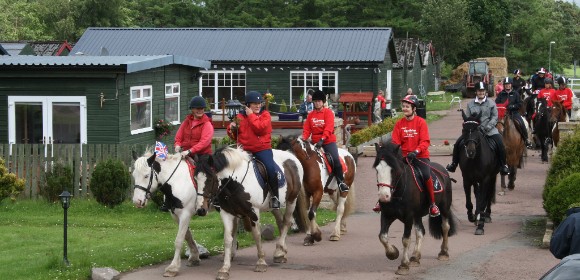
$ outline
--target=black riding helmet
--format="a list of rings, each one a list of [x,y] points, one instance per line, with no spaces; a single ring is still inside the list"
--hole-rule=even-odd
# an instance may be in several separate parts
[[[312,95],[312,99],[313,101],[320,100],[324,102],[326,102],[326,96],[323,91],[320,90],[316,90]]]
[[[259,92],[255,91],[251,91],[246,94],[245,99],[246,104],[253,103],[260,103],[264,102],[264,100],[262,96]]]
[[[508,77],[504,77],[506,78],[502,79],[503,84],[512,84],[512,78]]]
[[[558,77],[557,82],[559,84],[567,84],[567,79],[565,77],[561,76],[562,77]]]
[[[485,90],[486,88],[486,86],[484,82],[479,82],[475,84],[475,90]]]
[[[190,109],[197,108],[206,108],[206,102],[204,98],[200,96],[196,96],[192,98],[189,103],[189,107]]]

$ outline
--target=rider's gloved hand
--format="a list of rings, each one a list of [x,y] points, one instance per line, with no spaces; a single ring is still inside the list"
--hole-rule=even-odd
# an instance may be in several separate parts
[[[191,153],[191,151],[190,150],[186,150],[186,151],[181,152],[181,157],[184,158],[190,155]]]
[[[179,146],[175,146],[175,153],[180,153],[182,150],[183,149]]]
[[[410,161],[413,161],[416,157],[418,153],[417,151],[411,151],[413,152],[409,152],[407,155],[407,159]]]
[[[317,149],[321,148],[324,142],[324,139],[322,139],[318,141],[315,145],[315,146]]]

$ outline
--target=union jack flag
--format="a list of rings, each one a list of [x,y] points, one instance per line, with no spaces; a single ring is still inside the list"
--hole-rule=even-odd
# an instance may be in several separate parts
[[[168,149],[166,145],[162,142],[158,141],[156,141],[155,150],[156,156],[161,159],[165,160],[167,157],[168,153]]]

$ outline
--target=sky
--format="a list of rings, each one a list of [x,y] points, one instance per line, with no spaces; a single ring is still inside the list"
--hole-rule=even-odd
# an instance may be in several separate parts
[[[574,3],[578,6],[580,7],[580,0],[565,0],[563,1]]]

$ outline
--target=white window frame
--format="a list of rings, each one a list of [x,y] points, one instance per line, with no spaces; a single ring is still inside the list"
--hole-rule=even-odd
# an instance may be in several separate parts
[[[180,112],[180,83],[169,83],[165,84],[165,95],[166,103],[168,98],[173,98],[177,97],[177,120],[170,123],[175,124],[180,124],[181,117]],[[168,95],[167,89],[168,91],[168,87],[170,87],[170,92]],[[175,88],[177,88],[177,92],[176,93]],[[164,112],[164,118],[165,116],[165,110]]]
[[[298,88],[298,86],[293,86],[293,78],[295,74],[302,74],[303,81],[307,80],[307,75],[314,76],[318,76],[318,85],[316,86],[307,85],[305,81],[304,83],[302,96],[306,96],[308,89],[314,89],[323,90],[324,87],[322,82],[324,75],[333,74],[334,76],[335,85],[333,87],[335,90],[335,97],[337,97],[339,91],[338,86],[338,82],[339,78],[338,71],[290,71],[290,90],[289,99],[290,97],[289,103],[291,107],[293,102],[292,89],[294,88]]]
[[[130,87],[130,91],[129,93],[130,97],[129,114],[130,121],[129,126],[131,126],[131,108],[132,104],[147,102],[149,102],[150,106],[149,115],[149,126],[135,130],[131,130],[131,135],[139,134],[145,132],[153,131],[152,108],[153,108],[152,104],[153,96],[153,90],[151,85],[146,85],[144,86],[136,86]],[[150,94],[149,97],[143,97],[143,89],[149,89]],[[138,90],[140,91],[139,97],[135,98],[133,96],[133,91]]]
[[[246,92],[247,80],[247,71],[243,70],[206,70],[199,72],[207,75],[203,75],[198,79],[199,89],[199,96],[203,96],[203,92],[204,86],[201,79],[208,79],[209,74],[213,75],[213,86],[211,87],[208,86],[204,88],[213,88],[214,96],[214,105],[211,107],[213,112],[217,113],[221,113],[221,107],[219,97],[219,88],[230,88],[230,94],[229,99],[233,99],[233,88],[243,88],[240,86],[233,86],[231,76],[234,74],[244,74],[243,84],[244,82],[243,90],[244,94]],[[220,86],[219,81],[219,74],[230,74],[230,79],[229,86]],[[244,100],[238,100],[243,101]]]

